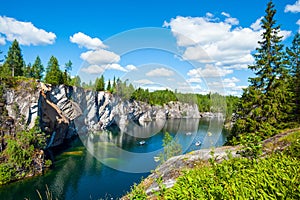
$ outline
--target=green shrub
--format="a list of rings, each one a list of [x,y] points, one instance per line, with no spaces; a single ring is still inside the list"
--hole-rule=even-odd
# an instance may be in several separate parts
[[[289,155],[274,154],[264,159],[256,160],[250,160],[246,158],[237,158],[223,161],[221,164],[217,164],[213,167],[209,166],[186,171],[184,175],[179,178],[174,186],[166,191],[164,199],[300,199],[300,176],[299,159],[288,156]]]

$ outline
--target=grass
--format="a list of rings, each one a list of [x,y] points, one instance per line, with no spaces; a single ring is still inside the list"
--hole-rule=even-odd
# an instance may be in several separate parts
[[[297,130],[279,138],[269,141],[266,146],[272,146],[277,151],[270,151],[263,157],[255,159],[241,158],[231,158],[220,163],[216,163],[215,159],[211,159],[209,163],[198,165],[191,169],[184,170],[178,178],[174,186],[170,188],[145,196],[145,186],[143,183],[139,185],[135,185],[127,196],[130,199],[300,199],[300,135],[300,131]]]

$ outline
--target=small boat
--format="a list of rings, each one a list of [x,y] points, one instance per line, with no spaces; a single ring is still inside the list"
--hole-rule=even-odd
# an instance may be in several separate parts
[[[154,157],[154,161],[157,162],[159,162],[160,161],[160,157]]]
[[[146,144],[146,141],[144,140],[140,141],[139,140],[139,145],[143,145]]]
[[[212,133],[210,132],[206,133],[209,135],[207,136],[212,136]]]
[[[186,135],[189,136],[193,133],[190,132],[187,132]]]
[[[197,141],[195,144],[196,146],[200,146],[201,145],[201,141]]]

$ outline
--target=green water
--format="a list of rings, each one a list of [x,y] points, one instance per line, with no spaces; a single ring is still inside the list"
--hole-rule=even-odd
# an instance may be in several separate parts
[[[53,196],[59,199],[93,199],[108,198],[108,199],[120,197],[128,192],[133,184],[140,181],[142,177],[148,176],[150,170],[155,168],[157,164],[153,158],[161,149],[164,132],[167,131],[177,138],[179,142],[183,147],[184,153],[203,148],[223,145],[225,141],[225,136],[222,132],[222,124],[219,120],[213,119],[208,120],[202,119],[185,119],[181,120],[169,120],[163,126],[153,123],[143,127],[138,127],[126,132],[118,129],[93,135],[92,144],[90,139],[81,141],[79,138],[73,142],[70,147],[62,153],[55,157],[54,168],[42,176],[31,178],[6,185],[0,188],[0,199],[6,200],[29,199],[39,199],[36,190],[39,190],[44,197],[47,185]],[[132,158],[127,156],[129,151],[139,156]],[[146,145],[138,145],[140,140],[146,140]],[[198,146],[194,145],[196,141],[201,141],[202,145]],[[152,133],[147,135],[146,133]],[[129,134],[134,133],[135,135]],[[143,135],[142,137],[137,137]]]

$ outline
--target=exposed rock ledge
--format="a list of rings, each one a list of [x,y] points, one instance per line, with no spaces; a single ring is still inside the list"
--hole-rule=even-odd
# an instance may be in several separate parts
[[[77,134],[85,134],[89,131],[95,131],[107,128],[113,124],[121,125],[125,125],[132,121],[141,125],[148,121],[160,119],[177,118],[199,118],[201,117],[196,104],[189,104],[178,102],[170,102],[163,106],[153,106],[143,102],[133,101],[124,101],[115,96],[110,93],[101,91],[99,92],[87,90],[79,87],[71,87],[63,85],[55,86],[50,86],[41,82],[37,83],[37,88],[32,88],[32,83],[28,82],[23,82],[18,89],[6,91],[6,108],[10,117],[17,123],[19,120],[21,126],[33,127],[36,118],[39,117],[42,130],[50,136],[48,143],[48,147],[53,147],[61,144],[67,139]]]

